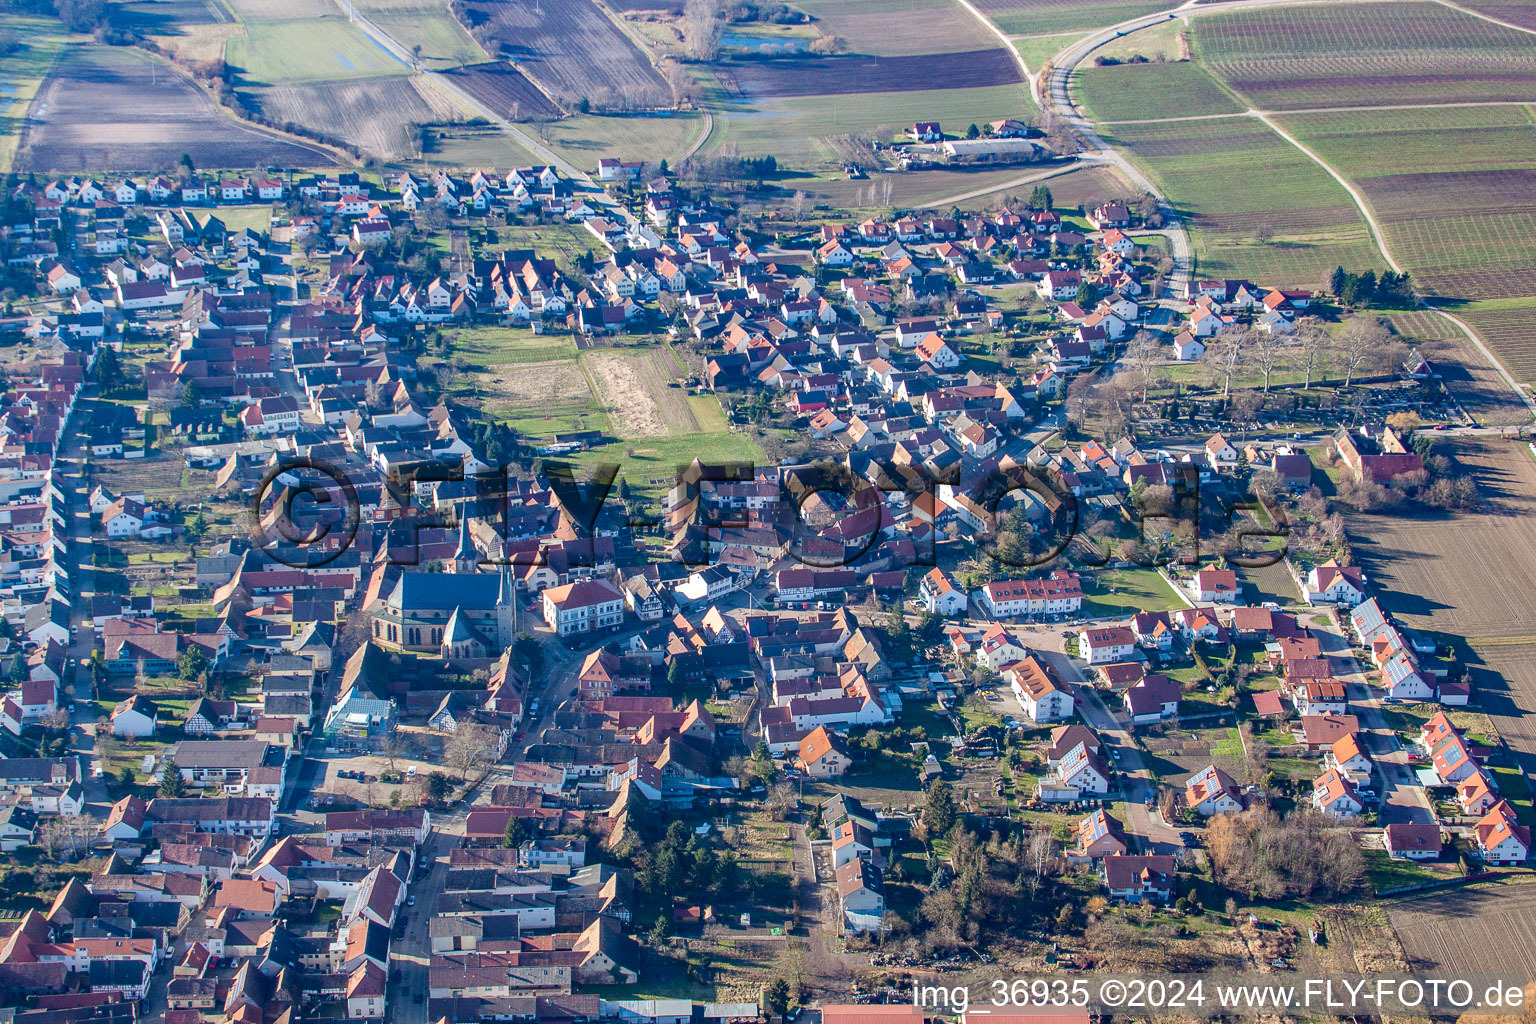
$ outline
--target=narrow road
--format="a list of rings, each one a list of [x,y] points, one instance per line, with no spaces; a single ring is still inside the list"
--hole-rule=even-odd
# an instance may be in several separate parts
[[[1363,667],[1353,655],[1353,648],[1344,636],[1336,616],[1330,616],[1328,625],[1322,626],[1315,631],[1323,655],[1333,663],[1336,677],[1345,683],[1347,697],[1352,710],[1357,713],[1364,729],[1371,759],[1376,763],[1381,784],[1381,803],[1379,819],[1383,825],[1400,822],[1429,824],[1436,820],[1425,792],[1419,785],[1399,739],[1382,714],[1380,700]]]
[[[1098,692],[1066,654],[1046,651],[1065,681],[1071,682],[1083,721],[1099,735],[1105,746],[1112,768],[1118,771],[1126,808],[1125,830],[1139,839],[1144,852],[1150,854],[1172,854],[1183,848],[1178,829],[1164,822],[1155,806],[1148,806],[1148,799],[1157,792],[1157,782],[1142,758],[1127,727],[1103,702]]]
[[[1083,167],[1082,161],[1075,160],[1070,163],[1044,171],[1039,171],[1003,182],[925,203],[924,205],[931,208],[940,208],[952,206],[994,193],[1053,178]]]

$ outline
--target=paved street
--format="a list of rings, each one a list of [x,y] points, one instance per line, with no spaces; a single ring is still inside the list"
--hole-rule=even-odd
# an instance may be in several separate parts
[[[1336,677],[1345,683],[1351,712],[1357,715],[1366,737],[1368,752],[1377,765],[1381,792],[1380,822],[1384,825],[1396,822],[1432,824],[1436,819],[1424,790],[1418,783],[1401,742],[1383,717],[1376,688],[1370,684],[1363,667],[1354,657],[1350,643],[1342,634],[1338,616],[1330,616],[1329,624],[1315,629],[1322,653],[1331,660]]]

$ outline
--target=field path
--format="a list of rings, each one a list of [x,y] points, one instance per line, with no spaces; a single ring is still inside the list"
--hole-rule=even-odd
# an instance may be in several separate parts
[[[1530,100],[1473,100],[1444,102],[1356,105],[1298,108],[1279,111],[1249,109],[1250,114],[1272,116],[1284,116],[1319,113],[1371,112],[1389,110],[1409,110],[1472,107],[1521,106],[1531,106]],[[1218,113],[1201,115],[1186,115],[1164,118],[1153,118],[1098,121],[1099,125],[1140,125],[1212,120],[1236,117],[1241,113]]]
[[[1386,243],[1385,237],[1364,196],[1355,186],[1313,151],[1285,130],[1268,114],[1250,109],[1251,114],[1323,169],[1348,192],[1362,215],[1377,247],[1392,270],[1403,274],[1403,269],[1392,255]],[[1536,402],[1485,344],[1472,328],[1459,318],[1425,301],[1425,307],[1444,316],[1457,327],[1473,344],[1536,419]]]
[[[934,208],[948,207],[993,193],[1048,179],[1080,169],[1085,165],[1083,161],[1074,160],[1070,163],[1044,171],[1038,172],[963,193],[929,202],[924,205]]]
[[[1505,21],[1446,0],[1435,0],[1442,5],[1467,15],[1510,29],[1528,34],[1536,35],[1536,30],[1528,27]]]

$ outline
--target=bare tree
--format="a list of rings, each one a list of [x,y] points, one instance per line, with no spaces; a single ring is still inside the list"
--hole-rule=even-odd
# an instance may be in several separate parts
[[[725,24],[724,4],[719,0],[687,0],[682,20],[685,45],[689,56],[698,61],[713,61],[718,57]]]
[[[1302,325],[1298,332],[1298,366],[1304,373],[1304,387],[1310,389],[1314,373],[1325,378],[1332,350],[1332,337],[1321,327],[1315,324]]]
[[[1141,386],[1143,401],[1146,401],[1150,387],[1157,383],[1162,361],[1161,347],[1157,337],[1149,331],[1138,331],[1126,348],[1126,362],[1132,369]]]
[[[1275,371],[1289,355],[1289,346],[1284,336],[1262,331],[1257,331],[1252,333],[1252,340],[1249,347],[1253,359],[1263,375],[1263,391],[1266,395],[1270,391],[1272,375]]]
[[[1216,340],[1217,358],[1214,363],[1217,375],[1223,380],[1223,400],[1230,398],[1231,381],[1243,356],[1244,349],[1248,342],[1247,332],[1232,331],[1220,335]]]
[[[790,203],[790,209],[797,224],[800,222],[803,216],[807,197],[804,190],[796,190],[793,194]]]
[[[1028,883],[1032,893],[1037,892],[1054,862],[1057,854],[1057,842],[1049,830],[1039,829],[1032,834],[1027,851],[1026,862],[1029,872]]]
[[[405,736],[397,730],[389,734],[383,742],[382,751],[391,772],[395,772],[397,759],[401,757],[406,753],[408,745]]]
[[[486,767],[496,762],[497,740],[495,730],[490,727],[471,723],[460,724],[445,748],[444,755],[447,762],[455,771],[461,780],[466,780],[471,772],[482,767]]]
[[[1341,330],[1339,354],[1345,373],[1344,388],[1350,387],[1355,374],[1379,359],[1390,343],[1391,335],[1379,319],[1372,317],[1355,317]]]

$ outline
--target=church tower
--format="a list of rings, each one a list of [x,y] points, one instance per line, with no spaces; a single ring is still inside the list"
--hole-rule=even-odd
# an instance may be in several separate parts
[[[470,574],[478,571],[479,553],[470,534],[469,516],[465,513],[461,513],[458,547],[448,568],[449,572],[456,574]]]
[[[496,642],[503,649],[511,645],[516,636],[517,593],[509,561],[503,561],[500,566],[500,580],[496,606],[496,613],[498,628]]]

